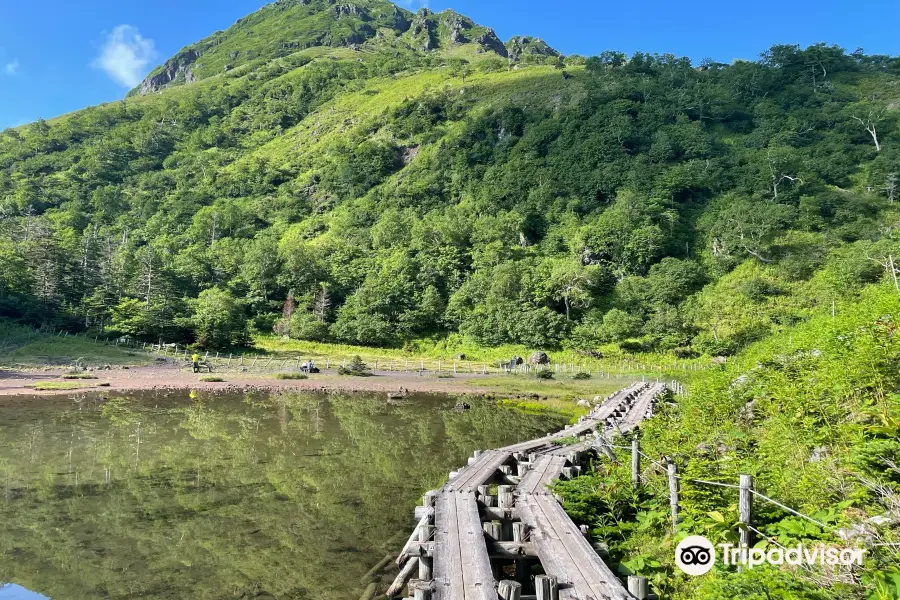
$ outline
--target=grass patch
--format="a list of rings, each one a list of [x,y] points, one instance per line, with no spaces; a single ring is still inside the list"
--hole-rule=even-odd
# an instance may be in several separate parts
[[[300,373],[278,373],[274,375],[274,378],[281,380],[305,380],[309,378],[308,375]]]
[[[105,345],[90,338],[71,336],[63,337],[46,334],[35,334],[33,329],[22,327],[0,320],[0,366],[11,367],[29,367],[55,365],[89,364],[136,365],[148,364],[152,361],[147,356],[128,348]]]
[[[39,391],[49,391],[72,390],[85,389],[97,386],[109,386],[109,383],[102,384],[84,383],[73,381],[43,381],[25,386]]]
[[[497,401],[497,405],[501,407],[509,408],[530,414],[543,415],[549,414],[558,415],[574,419],[585,413],[572,402],[562,401],[528,401],[512,399],[501,399]]]
[[[490,348],[480,347],[472,341],[458,334],[450,334],[446,338],[413,340],[403,349],[380,348],[331,343],[310,342],[269,335],[254,336],[255,348],[275,357],[313,359],[320,363],[329,358],[332,364],[358,356],[371,365],[378,361],[380,369],[393,362],[393,369],[418,370],[423,360],[427,370],[437,370],[437,360],[442,361],[441,369],[452,370],[455,362],[458,368],[458,375],[468,373],[480,373],[485,366],[495,372],[500,363],[507,365],[513,356],[528,357],[535,349],[519,345],[504,345]],[[638,357],[628,357],[614,345],[603,349],[606,359],[594,359],[570,350],[558,350],[550,352],[551,367],[558,364],[565,369],[590,369],[594,373],[606,372],[649,373],[658,371],[648,365],[657,365],[665,372],[689,373],[695,365],[709,366],[709,359],[677,359],[667,354],[644,354]]]
[[[71,380],[82,380],[99,379],[90,373],[78,372],[76,373],[69,373],[62,375],[62,379]]]
[[[465,383],[492,391],[499,395],[531,395],[554,400],[559,400],[574,403],[579,398],[586,398],[590,399],[597,395],[603,397],[634,383],[635,379],[627,377],[613,379],[593,380],[576,380],[569,378],[554,379],[548,380],[525,376],[507,375],[499,375],[477,379],[468,379]]]
[[[217,376],[203,376],[199,378],[199,381],[204,382],[222,382],[226,381],[222,378]]]

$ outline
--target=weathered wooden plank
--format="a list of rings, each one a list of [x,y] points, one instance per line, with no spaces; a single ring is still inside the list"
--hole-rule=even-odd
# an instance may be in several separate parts
[[[520,497],[519,508],[522,520],[532,528],[531,537],[546,574],[558,577],[559,582],[567,582],[566,586],[560,589],[559,598],[572,600],[590,597],[612,600],[626,600],[630,598],[626,590],[612,572],[593,550],[588,542],[555,499],[549,495],[534,494]]]
[[[497,600],[489,558],[478,510],[478,504],[474,492],[461,492],[443,491],[438,495],[435,518],[434,572],[435,598],[442,600]]]
[[[576,444],[559,446],[555,446],[551,449],[546,451],[544,454],[548,455],[565,456],[572,452],[581,452],[592,448],[596,441],[592,437]]]
[[[628,395],[646,387],[647,383],[637,383],[614,394],[580,423],[551,435],[501,448],[502,451],[515,452],[522,452],[547,451],[555,448],[551,441],[560,438],[581,435],[597,427],[602,420],[610,416]]]
[[[546,491],[546,486],[550,484],[553,480],[559,478],[566,463],[566,458],[563,456],[557,456],[541,455],[535,462],[532,467],[519,484],[517,490],[520,495],[538,493]]]
[[[476,498],[474,492],[459,492],[456,500],[458,515],[460,549],[465,588],[465,593],[464,597],[468,600],[498,600],[490,560],[488,555]]]
[[[475,491],[478,487],[491,481],[497,471],[512,455],[508,452],[491,450],[484,452],[470,465],[463,470],[445,485],[444,490],[465,491]]]

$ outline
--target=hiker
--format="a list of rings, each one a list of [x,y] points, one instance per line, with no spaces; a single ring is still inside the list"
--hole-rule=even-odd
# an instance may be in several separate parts
[[[195,373],[199,373],[199,369],[200,369],[199,365],[200,357],[197,353],[193,353],[191,357],[193,369],[194,374]]]

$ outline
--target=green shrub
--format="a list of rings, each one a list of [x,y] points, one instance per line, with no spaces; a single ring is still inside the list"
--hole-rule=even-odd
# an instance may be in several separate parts
[[[535,377],[539,379],[546,380],[553,379],[554,375],[552,371],[548,370],[544,370],[535,372]]]
[[[367,364],[363,361],[359,355],[355,355],[346,366],[342,366],[338,370],[339,375],[355,376],[359,376],[363,377],[372,375],[368,368]]]
[[[274,375],[275,378],[281,380],[305,380],[309,378],[306,374],[298,373],[279,373]]]
[[[575,380],[587,380],[591,378],[591,375],[585,372],[579,372],[574,374],[572,378]]]
[[[225,380],[220,377],[216,376],[203,376],[198,379],[202,382],[225,382],[223,381]]]

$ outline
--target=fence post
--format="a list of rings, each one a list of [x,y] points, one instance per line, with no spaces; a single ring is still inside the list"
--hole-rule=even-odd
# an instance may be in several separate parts
[[[559,596],[558,589],[558,585],[556,576],[540,575],[535,577],[536,600],[558,600]]]
[[[640,486],[640,444],[638,436],[634,435],[632,442],[632,455],[631,459],[632,485],[636,491]]]
[[[669,489],[670,493],[670,502],[672,518],[672,527],[673,533],[677,531],[678,513],[678,486],[676,466],[673,462],[670,461],[667,468]]]
[[[628,590],[631,595],[638,600],[645,600],[649,597],[648,582],[647,578],[638,576],[628,576]]]
[[[749,475],[740,475],[739,506],[739,511],[740,521],[742,525],[751,525],[752,501],[752,494],[753,478]],[[751,531],[746,527],[741,527],[740,532],[740,543],[742,547],[742,553],[744,548],[749,548],[751,541]]]

